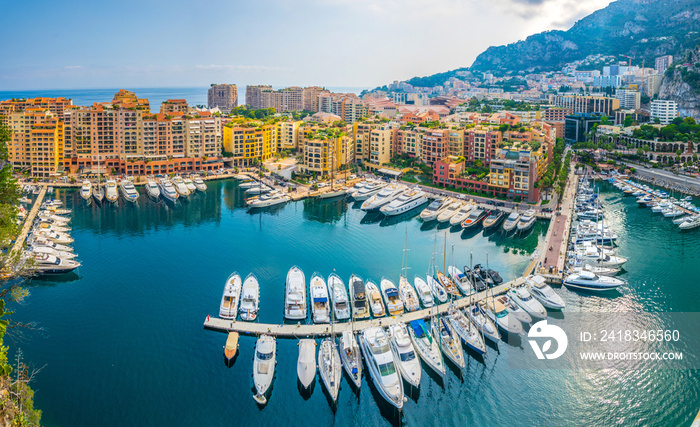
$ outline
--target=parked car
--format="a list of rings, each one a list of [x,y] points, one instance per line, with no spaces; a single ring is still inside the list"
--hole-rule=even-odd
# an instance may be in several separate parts
[[[552,209],[550,208],[545,208],[541,210],[543,211],[541,212],[550,213],[552,212]]]

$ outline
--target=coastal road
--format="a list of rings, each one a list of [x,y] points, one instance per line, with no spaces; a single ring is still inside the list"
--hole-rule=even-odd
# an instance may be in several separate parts
[[[660,185],[681,190],[691,190],[695,192],[700,192],[700,179],[694,177],[683,175],[678,175],[663,169],[647,168],[638,164],[618,161],[630,167],[634,167],[636,171],[636,175],[650,179],[652,178]]]

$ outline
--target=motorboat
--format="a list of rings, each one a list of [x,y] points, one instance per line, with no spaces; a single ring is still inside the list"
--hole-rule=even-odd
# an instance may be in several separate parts
[[[487,215],[486,211],[480,208],[476,208],[472,210],[464,221],[462,221],[461,226],[464,229],[475,227],[477,224],[481,223],[486,216]]]
[[[364,201],[360,208],[364,211],[378,211],[383,206],[391,202],[396,199],[406,190],[406,186],[396,183],[392,183],[382,189],[378,193]]]
[[[414,278],[414,285],[420,301],[425,308],[429,308],[434,306],[435,304],[434,296],[429,286],[423,279],[416,275]]]
[[[227,278],[221,302],[220,308],[219,317],[225,319],[235,319],[237,316],[242,284],[241,278],[237,272],[234,272]]]
[[[197,188],[192,179],[190,178],[185,178],[184,177],[183,182],[189,191],[190,189],[190,194],[194,194],[197,190]]]
[[[484,301],[480,301],[479,303],[491,320],[495,322],[499,328],[511,334],[521,334],[524,332],[521,324],[514,316],[510,314],[506,306],[494,298],[488,298]]]
[[[615,276],[622,270],[619,268],[599,267],[588,264],[583,264],[585,265],[572,267],[569,269],[569,273],[579,273],[583,271],[587,271],[591,273],[603,276]]]
[[[238,351],[239,333],[234,331],[228,333],[226,342],[224,346],[224,353],[226,360],[230,362],[234,358]]]
[[[483,269],[479,263],[471,268],[464,266],[464,274],[471,280],[472,286],[476,292],[480,292],[485,290],[494,283],[485,269]]]
[[[61,208],[57,206],[46,206],[48,207],[43,207],[42,210],[51,214],[60,215],[60,216],[64,215],[68,215],[72,213],[72,209]]]
[[[310,280],[310,294],[312,305],[312,314],[314,323],[326,323],[330,322],[330,309],[328,288],[324,279],[318,273],[314,273]]]
[[[479,354],[486,354],[486,347],[480,331],[476,325],[464,315],[462,311],[453,306],[448,311],[447,315],[454,330],[457,334],[468,347]]]
[[[251,208],[260,208],[272,206],[287,203],[290,199],[291,201],[290,197],[278,191],[274,191],[266,194],[263,194],[257,197],[252,198],[246,201],[247,205]]]
[[[245,191],[246,195],[259,195],[271,192],[274,190],[270,187],[266,185],[258,185],[260,186],[255,186],[250,188]]]
[[[565,308],[565,302],[550,286],[546,284],[546,280],[542,276],[536,275],[532,275],[527,277],[526,278],[526,284],[527,288],[535,299],[539,301],[545,308],[560,310]]]
[[[438,270],[435,271],[437,280],[443,287],[447,293],[455,297],[459,297],[461,296],[459,291],[452,280],[442,272]]]
[[[685,212],[679,208],[674,206],[673,208],[670,208],[662,212],[664,217],[671,218],[675,218],[685,214]]]
[[[429,222],[437,219],[438,215],[439,215],[451,205],[451,199],[447,198],[438,198],[432,202],[421,212],[420,217],[424,222]]]
[[[350,378],[356,389],[361,389],[362,364],[361,351],[354,335],[351,331],[343,331],[339,341],[340,343],[340,356],[342,364],[347,374]]]
[[[389,326],[389,334],[391,337],[390,346],[402,377],[410,385],[416,388],[420,388],[421,368],[420,361],[415,351],[405,324],[400,323]]]
[[[503,229],[505,232],[509,232],[515,229],[518,223],[520,218],[520,214],[516,211],[512,211],[508,216],[504,222],[503,225]]]
[[[523,324],[530,324],[533,320],[529,313],[517,304],[507,295],[503,295],[497,296],[494,299],[504,305],[507,309],[510,316],[512,316]]]
[[[38,274],[61,274],[68,273],[80,267],[80,263],[72,259],[62,259],[47,253],[38,253],[33,255],[34,264],[32,265],[31,269]]]
[[[177,176],[172,177],[171,181],[172,185],[177,193],[182,197],[186,198],[190,196],[191,192],[181,177],[176,175]]]
[[[98,184],[93,187],[92,194],[93,199],[100,205],[103,201],[105,197],[105,188],[99,184]]]
[[[489,214],[483,221],[483,228],[486,230],[492,229],[498,227],[505,218],[506,217],[505,212],[497,209],[493,209]]]
[[[563,282],[567,287],[591,291],[603,291],[612,290],[627,283],[626,282],[617,278],[605,276],[600,276],[587,271],[583,271],[579,273],[569,274]]]
[[[201,191],[202,192],[206,191],[207,187],[203,179],[198,175],[193,175],[192,180],[194,184],[197,191]]]
[[[332,299],[331,300],[336,321],[337,320],[346,320],[351,318],[351,310],[349,302],[348,294],[343,281],[339,276],[333,273],[329,275],[327,282]]]
[[[399,285],[398,289],[399,295],[407,312],[411,312],[420,309],[420,304],[417,293],[413,287],[407,279],[403,276],[401,276],[399,281]]]
[[[489,317],[483,307],[479,304],[473,304],[467,307],[466,307],[464,311],[467,316],[476,326],[485,338],[487,338],[496,344],[500,340],[501,336],[496,325]]]
[[[352,319],[366,319],[370,317],[369,308],[367,302],[366,288],[364,283],[360,277],[354,274],[350,277],[349,284],[351,301],[352,315]]]
[[[158,182],[160,193],[164,198],[174,203],[179,197],[179,193],[178,193],[170,180],[166,178],[161,178]]]
[[[460,201],[455,201],[454,198],[447,209],[446,209],[437,216],[437,220],[440,224],[448,221],[457,214],[464,205],[464,203]]]
[[[49,254],[61,259],[74,259],[78,255],[73,252],[57,250],[49,246],[33,245],[29,244],[27,247],[26,252],[33,254]]]
[[[57,225],[56,223],[40,222],[34,226],[33,231],[36,232],[42,231],[40,232],[46,231],[58,233],[66,233],[72,230],[70,226],[64,225]]]
[[[105,197],[108,201],[115,204],[118,200],[119,195],[116,181],[110,179],[106,181],[105,186],[106,192]]]
[[[247,178],[243,180],[239,183],[238,187],[242,189],[247,189],[245,190],[262,185],[259,181],[250,179],[249,177],[245,177]]]
[[[127,179],[120,181],[121,194],[127,202],[135,203],[139,199],[139,194],[131,181]]]
[[[72,252],[75,250],[71,247],[63,244],[59,244],[49,240],[42,236],[38,236],[31,233],[28,237],[28,244],[29,244],[35,247],[47,247],[58,251],[67,252]]]
[[[298,379],[304,389],[308,389],[315,380],[317,367],[316,362],[316,342],[312,339],[300,339],[298,343],[299,350],[297,366],[297,371]]]
[[[426,282],[430,288],[435,298],[441,303],[447,302],[448,298],[448,294],[443,285],[437,280],[432,276],[428,274]]]
[[[379,209],[385,216],[396,216],[408,212],[425,204],[428,200],[422,191],[418,189],[410,189],[403,192],[400,196]]]
[[[149,178],[145,186],[145,190],[147,195],[157,200],[160,196],[161,193],[159,188],[158,185],[154,179],[150,178]]]
[[[253,380],[257,394],[253,397],[259,404],[263,405],[267,403],[267,399],[266,394],[270,387],[274,376],[276,361],[276,341],[274,337],[263,334],[258,339],[256,343],[253,367]]]
[[[450,218],[450,226],[461,226],[461,223],[468,217],[470,213],[475,207],[475,205],[471,203],[466,203],[468,204],[463,205],[455,215]]]
[[[410,338],[416,351],[423,361],[432,369],[442,377],[445,373],[445,367],[443,357],[440,348],[435,329],[430,332],[429,328],[423,319],[419,319],[410,322],[408,330]]]
[[[535,210],[530,209],[523,213],[519,220],[517,224],[517,228],[518,232],[524,232],[530,230],[533,226],[536,220]]]
[[[399,315],[404,313],[404,304],[400,297],[399,292],[395,285],[389,279],[383,278],[381,279],[380,286],[388,311],[391,316]]]
[[[402,409],[404,402],[404,391],[401,377],[396,367],[396,361],[391,350],[388,336],[382,328],[378,327],[372,327],[363,330],[360,336],[360,345],[372,379],[378,392],[385,400],[398,409]]]
[[[355,201],[365,201],[371,197],[379,193],[388,184],[381,182],[371,182],[373,183],[368,183],[365,187],[352,193],[351,195]]]
[[[287,274],[285,290],[285,301],[284,318],[291,320],[301,320],[306,319],[307,315],[306,287],[304,274],[297,266],[293,266]]]
[[[672,222],[674,224],[679,225],[691,219],[693,217],[690,215],[686,215],[684,216],[679,216],[673,219]]]
[[[33,234],[37,236],[43,237],[52,242],[65,245],[66,244],[74,243],[74,239],[68,235],[63,233],[59,233],[53,232],[46,230],[47,231],[39,230],[34,230]]]
[[[367,180],[363,180],[358,182],[357,182],[352,186],[346,189],[346,194],[351,195],[354,193],[363,189],[373,181]]]
[[[259,284],[256,277],[251,272],[243,282],[241,294],[240,311],[241,319],[245,321],[254,321],[257,317],[259,309]]]
[[[336,344],[334,338],[326,338],[321,343],[318,354],[318,363],[319,375],[334,404],[337,401],[342,373],[342,365]]]
[[[471,282],[470,278],[461,271],[455,266],[448,266],[447,271],[450,277],[459,289],[464,295],[469,295],[475,292]]]
[[[611,267],[613,268],[618,267],[627,262],[627,259],[619,256],[612,256],[601,252],[601,250],[594,246],[588,246],[583,250],[576,251],[572,254],[584,263],[594,266],[605,267]]]
[[[688,230],[696,228],[700,226],[700,215],[695,215],[686,221],[678,225],[681,230]]]
[[[441,343],[441,348],[445,356],[461,369],[464,369],[466,365],[463,351],[459,336],[458,336],[445,317],[439,318],[433,316],[432,321],[433,327],[438,331],[438,335]]]
[[[317,197],[322,200],[325,199],[330,199],[343,196],[343,197],[347,195],[347,188],[342,186],[340,187],[332,188],[329,190],[325,192],[318,195]]]
[[[372,312],[374,318],[386,316],[386,312],[381,293],[375,283],[371,281],[367,281],[365,285],[367,299],[368,299]]]
[[[84,180],[81,186],[81,190],[80,194],[83,199],[87,201],[91,200],[92,196],[92,183],[88,180]]]
[[[531,317],[539,319],[545,319],[547,316],[547,312],[543,305],[536,299],[532,295],[524,285],[520,287],[512,288],[508,290],[507,294],[511,301],[519,306],[528,313]]]

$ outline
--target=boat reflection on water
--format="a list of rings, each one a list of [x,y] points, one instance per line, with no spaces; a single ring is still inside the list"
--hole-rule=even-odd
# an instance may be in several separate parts
[[[384,217],[384,216],[381,212],[375,211],[371,211],[373,212],[367,212],[364,216],[360,221],[361,224],[368,224],[379,223]]]
[[[254,207],[247,209],[247,213],[252,215],[259,214],[263,214],[276,215],[280,213],[285,207],[286,203],[284,203],[266,207]]]
[[[380,222],[380,227],[392,226],[415,217],[420,214],[421,210],[417,208],[410,211],[408,211],[399,215],[388,217],[384,217]]]
[[[342,219],[348,208],[347,198],[320,199],[314,198],[309,198],[304,200],[303,201],[303,215],[304,219],[324,223],[335,223]]]
[[[215,187],[216,192],[223,190],[223,201],[230,210],[246,207],[245,198],[245,189],[239,187],[239,181],[227,180],[225,181],[209,181],[207,190],[202,194],[206,195],[212,192],[210,187]]]

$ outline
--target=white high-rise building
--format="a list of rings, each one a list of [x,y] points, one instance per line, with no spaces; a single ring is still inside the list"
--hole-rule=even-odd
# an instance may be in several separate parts
[[[656,100],[651,102],[651,119],[653,122],[657,118],[659,119],[661,124],[666,125],[670,124],[674,118],[678,117],[677,109],[677,105],[675,101],[665,100]]]
[[[620,100],[620,108],[636,110],[640,108],[641,104],[641,96],[640,92],[634,90],[624,89],[618,89],[616,93],[616,97]]]

